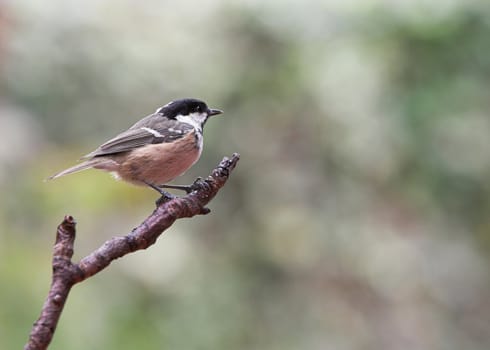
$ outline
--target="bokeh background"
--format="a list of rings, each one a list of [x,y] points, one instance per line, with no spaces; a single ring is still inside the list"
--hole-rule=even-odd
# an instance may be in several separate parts
[[[445,349],[490,349],[490,3],[486,0],[444,0],[160,1],[37,1],[15,0],[0,3],[0,349],[19,349],[25,343],[33,321],[37,318],[49,286],[51,253],[56,227],[66,213],[76,217],[78,225],[75,260],[83,257],[112,236],[126,234],[154,209],[155,191],[113,181],[108,174],[90,171],[46,183],[42,179],[74,163],[81,156],[173,98],[199,97],[227,113],[208,122],[203,156],[198,164],[176,183],[188,183],[198,176],[206,176],[222,157],[238,151],[243,157],[228,183],[211,204],[211,215],[176,222],[149,250],[129,255],[72,290],[52,344],[51,349]]]

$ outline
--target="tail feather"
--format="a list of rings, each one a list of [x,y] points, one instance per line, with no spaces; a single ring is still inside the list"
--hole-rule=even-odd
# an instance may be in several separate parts
[[[99,163],[98,159],[92,159],[87,161],[86,161],[71,167],[55,174],[46,179],[47,180],[51,180],[70,174],[84,170],[91,168],[92,168]]]

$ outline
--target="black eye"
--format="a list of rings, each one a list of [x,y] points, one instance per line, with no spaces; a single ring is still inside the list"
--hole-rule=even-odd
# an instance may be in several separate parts
[[[196,112],[197,112],[201,113],[202,111],[202,106],[198,105],[197,107],[196,105]]]

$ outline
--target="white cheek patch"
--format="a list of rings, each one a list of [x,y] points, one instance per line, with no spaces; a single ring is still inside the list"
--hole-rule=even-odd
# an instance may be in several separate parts
[[[202,125],[206,120],[208,116],[207,113],[198,113],[196,112],[189,115],[191,119],[195,120],[199,125]]]
[[[205,113],[199,113],[195,112],[188,115],[179,115],[175,118],[180,122],[186,123],[191,125],[197,130],[201,132],[202,132],[202,126],[204,122],[205,122],[207,118],[207,114]]]

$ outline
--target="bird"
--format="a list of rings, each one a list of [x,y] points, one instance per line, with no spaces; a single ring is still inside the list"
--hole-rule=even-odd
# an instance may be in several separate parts
[[[203,147],[203,128],[209,118],[224,113],[219,109],[209,108],[206,103],[201,100],[193,98],[184,98],[174,100],[159,108],[153,113],[138,121],[127,130],[110,139],[91,152],[81,158],[82,162],[51,176],[46,180],[52,180],[70,174],[91,168],[111,172],[115,178],[137,185],[148,186],[160,193],[162,196],[171,197],[163,188],[185,190],[188,194],[193,189],[193,185],[169,185],[168,183],[184,173],[200,158]]]

